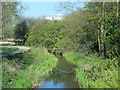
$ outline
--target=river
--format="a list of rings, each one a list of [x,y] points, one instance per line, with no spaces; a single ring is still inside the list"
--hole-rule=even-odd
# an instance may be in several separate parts
[[[71,63],[67,61],[66,60],[63,56],[59,55],[55,56],[57,57],[59,61],[58,62],[56,67],[54,67],[52,71],[49,75],[50,76],[45,77],[40,83],[40,86],[37,88],[80,88],[78,84],[75,80],[75,76],[74,71],[75,65],[74,65]]]

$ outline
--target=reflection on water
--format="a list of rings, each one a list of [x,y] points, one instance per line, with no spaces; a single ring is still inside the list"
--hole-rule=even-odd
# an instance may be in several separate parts
[[[39,87],[42,88],[61,88],[65,87],[64,84],[65,83],[56,83],[52,80],[51,80],[49,81],[48,81],[44,83]]]
[[[76,66],[71,63],[65,60],[66,59],[62,56],[57,56],[57,57],[59,60],[57,66],[54,68],[53,69],[52,73],[50,73],[50,75],[43,80],[45,82],[41,83],[42,84],[38,87],[41,88],[79,88],[78,83],[76,82],[75,81],[74,67]]]

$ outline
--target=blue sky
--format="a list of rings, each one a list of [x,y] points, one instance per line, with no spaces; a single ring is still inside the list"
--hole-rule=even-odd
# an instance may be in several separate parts
[[[26,7],[26,9],[23,14],[24,16],[29,17],[37,17],[35,18],[44,16],[49,15],[47,16],[52,15],[65,14],[65,12],[64,11],[60,12],[59,13],[56,9],[56,7],[59,7],[59,2],[22,2],[22,5]],[[80,4],[77,5],[81,7],[85,4],[82,3]]]

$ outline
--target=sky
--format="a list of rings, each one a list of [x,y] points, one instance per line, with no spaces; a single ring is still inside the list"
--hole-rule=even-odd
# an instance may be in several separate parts
[[[65,11],[58,12],[58,11],[59,10],[55,9],[59,7],[59,3],[61,2],[22,2],[22,4],[26,9],[23,14],[25,17],[36,17],[34,18],[40,17],[52,15],[64,15],[65,13]],[[83,7],[84,5],[85,4],[81,3],[77,5],[80,7]]]

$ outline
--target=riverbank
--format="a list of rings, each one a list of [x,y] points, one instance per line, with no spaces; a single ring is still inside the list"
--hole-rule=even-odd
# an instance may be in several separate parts
[[[110,60],[111,59],[104,59],[99,57],[95,55],[87,56],[83,57],[79,57],[79,56],[72,52],[66,52],[68,53],[64,53],[64,57],[67,58],[65,59],[73,63],[77,66],[75,70],[75,73],[76,79],[79,83],[79,86],[81,86],[81,88],[117,88],[119,87],[118,80],[118,72],[119,68],[118,63],[119,58],[115,58]]]
[[[51,71],[53,67],[55,67],[58,61],[58,60],[55,56],[48,53],[48,52],[41,48],[32,48],[28,51],[20,54],[18,54],[14,56],[10,56],[2,59],[2,69],[3,73],[1,74],[3,74],[2,81],[2,87],[5,88],[27,88],[38,87],[40,83],[40,82],[42,79],[44,77]]]

